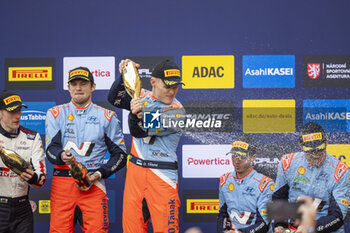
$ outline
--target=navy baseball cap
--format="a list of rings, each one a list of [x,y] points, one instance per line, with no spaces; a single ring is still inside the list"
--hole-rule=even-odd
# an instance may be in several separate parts
[[[160,78],[164,83],[168,87],[181,84],[185,84],[181,81],[181,77],[180,70],[176,64],[173,61],[169,60],[165,60],[158,64],[157,64],[153,70],[152,75],[153,77]]]
[[[92,74],[88,68],[84,67],[79,67],[70,71],[69,74],[68,83],[73,80],[78,79],[83,79],[91,82],[94,83],[94,78]]]
[[[299,139],[300,143],[302,146],[302,150],[305,152],[318,151],[327,149],[326,148],[326,140],[327,140],[325,132],[321,125],[318,124],[314,122],[310,122],[306,124],[305,124],[301,130],[300,138]]]
[[[232,143],[232,147],[230,151],[226,154],[229,155],[233,155],[237,156],[242,157],[248,156],[256,154],[256,144],[254,140],[251,137],[247,135],[243,135],[237,139]]]
[[[1,110],[4,109],[9,112],[11,112],[17,110],[18,108],[23,106],[23,107],[27,108],[27,106],[23,104],[21,99],[20,96],[13,92],[9,92],[5,90],[0,93],[0,108]]]

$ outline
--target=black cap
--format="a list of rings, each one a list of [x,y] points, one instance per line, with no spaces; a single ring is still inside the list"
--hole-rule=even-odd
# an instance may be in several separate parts
[[[164,83],[168,87],[180,84],[185,84],[181,81],[181,77],[180,70],[176,64],[173,61],[169,60],[165,60],[158,64],[157,64],[153,70],[152,75],[153,77],[160,78]]]
[[[88,68],[84,67],[79,67],[70,71],[69,74],[68,82],[69,82],[76,79],[83,79],[91,82],[94,83],[94,78],[92,74]]]
[[[256,154],[256,144],[254,140],[249,136],[247,135],[243,135],[237,139],[232,143],[232,147],[230,151],[226,154],[232,154],[230,155],[236,154],[240,156],[248,156]]]
[[[27,106],[22,103],[20,96],[15,93],[4,90],[5,91],[0,92],[0,110],[6,109],[4,110],[11,112],[17,110],[18,108],[23,106],[23,107],[27,108]]]
[[[304,152],[307,152],[326,149],[326,135],[324,130],[321,125],[318,124],[314,122],[310,122],[306,124],[305,124],[301,130],[301,134],[299,140],[301,145]]]

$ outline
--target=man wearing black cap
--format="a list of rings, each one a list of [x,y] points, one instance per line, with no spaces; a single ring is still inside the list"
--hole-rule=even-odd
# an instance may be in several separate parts
[[[11,92],[4,91],[0,93],[0,148],[8,149],[15,152],[31,165],[33,169],[28,169],[19,176],[12,171],[0,159],[0,232],[17,233],[26,232],[30,233],[33,232],[33,215],[31,206],[28,199],[29,186],[36,188],[40,188],[44,185],[46,178],[45,156],[40,135],[34,131],[20,126],[20,122],[22,107],[26,107],[22,102],[20,97],[16,94]]]
[[[300,152],[284,155],[279,164],[275,191],[273,195],[273,200],[283,199],[293,202],[297,201],[300,196],[308,196],[314,199],[313,204],[318,211],[316,218],[316,229],[298,229],[298,232],[304,230],[310,232],[344,232],[343,225],[343,221],[346,215],[349,203],[349,189],[350,179],[348,166],[341,162],[331,155],[327,154],[326,149],[328,141],[326,134],[322,127],[318,123],[310,122],[303,126],[299,140],[299,145],[303,152]],[[290,227],[292,230],[294,226],[283,223],[276,223],[275,232],[279,232],[284,228]]]
[[[108,232],[108,209],[106,191],[104,180],[126,165],[126,155],[123,135],[121,131],[119,121],[116,116],[115,112],[103,108],[92,103],[92,95],[96,85],[92,74],[88,68],[82,67],[78,67],[69,72],[68,87],[71,97],[71,102],[51,108],[47,113],[46,124],[46,152],[49,161],[54,164],[54,174],[51,189],[51,213],[50,232],[74,233],[74,212],[76,208],[80,208],[82,215],[82,223],[81,227],[84,232]],[[70,176],[69,166],[76,161],[84,165],[88,171],[87,175],[82,172],[82,176],[86,175],[92,184],[90,187],[82,187]],[[107,149],[110,154],[110,158],[105,165],[104,159]]]
[[[163,127],[163,123],[159,121],[159,127],[155,128],[144,128],[142,123],[143,115],[138,113],[143,112],[144,115],[151,111],[154,119],[165,113],[170,115],[175,114],[180,117],[181,113],[183,114],[183,107],[180,102],[175,99],[179,86],[182,82],[179,68],[175,63],[169,60],[165,60],[155,66],[150,81],[152,87],[152,91],[142,90],[139,98],[132,99],[126,92],[121,79],[117,79],[110,90],[109,96],[109,100],[114,106],[125,109],[130,110],[129,119],[129,124],[130,132],[133,137],[131,152],[128,165],[124,195],[123,206],[123,229],[124,233],[142,233],[147,232],[147,227],[151,217],[154,232],[179,232],[178,219],[178,210],[180,206],[177,183],[177,159],[176,150],[181,134],[177,129]],[[119,65],[119,70],[121,74],[130,60],[126,59],[121,61]],[[139,69],[139,64],[135,66]]]
[[[235,172],[230,172],[220,177],[219,197],[220,205],[219,214],[217,220],[217,233],[245,232],[264,233],[269,230],[269,223],[267,217],[266,205],[271,199],[274,184],[272,179],[257,172],[253,168],[253,163],[256,158],[256,145],[253,139],[246,134],[232,142],[232,148],[227,154],[232,156],[232,162],[235,169]]]

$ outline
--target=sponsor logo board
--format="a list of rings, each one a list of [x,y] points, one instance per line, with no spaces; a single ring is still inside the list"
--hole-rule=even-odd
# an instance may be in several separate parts
[[[46,113],[49,108],[51,108],[57,104],[54,102],[23,102],[24,104],[28,106],[28,108],[22,108],[21,123],[21,125],[27,128],[37,131],[39,134],[44,135],[45,133],[45,127]]]
[[[219,211],[219,207],[218,190],[183,190],[183,197],[184,209],[183,207],[184,221],[187,222],[216,222],[217,215]]]
[[[31,201],[32,205],[32,206],[36,206],[38,208],[32,209],[33,211],[34,221],[37,223],[49,223],[50,221],[50,211],[51,213],[50,204],[50,191],[48,190],[31,190],[29,193],[29,200]]]
[[[22,81],[52,81],[52,67],[9,67],[9,81],[15,81],[13,82]]]
[[[197,213],[201,214],[210,213],[214,213],[218,214],[219,212],[219,200],[217,199],[188,199],[186,200],[187,204],[187,208],[186,212],[189,213]]]
[[[243,87],[246,88],[295,88],[295,55],[247,55],[243,57],[243,69],[242,73],[243,77]]]
[[[350,87],[350,55],[307,55],[303,57],[303,87],[331,87]]]
[[[183,175],[182,173],[183,178],[219,178],[221,175],[233,170],[233,166],[232,164],[231,157],[225,154],[231,149],[231,145],[183,145],[182,150],[183,157],[182,162],[183,170],[182,168]]]
[[[184,89],[223,89],[234,88],[234,56],[230,55],[224,55],[220,56],[182,56],[182,71],[183,81],[185,84]]]
[[[243,133],[286,133],[295,132],[295,100],[288,99],[286,100],[243,100]]]
[[[54,58],[5,58],[5,88],[12,90],[30,90],[45,89],[43,90],[51,89],[55,89],[56,85],[56,59]]]
[[[321,125],[327,133],[338,132],[350,132],[350,100],[344,99],[339,99],[317,100],[313,100],[303,100],[303,123],[305,124],[310,121],[315,122]]]
[[[277,171],[279,162],[282,155],[292,153],[297,151],[297,148],[293,145],[288,145],[266,144],[259,144],[257,148],[257,157],[255,161],[254,162],[254,169],[258,172],[263,174],[271,178],[275,178],[277,175]],[[281,141],[287,141],[291,139],[289,137],[284,140],[281,137]]]
[[[334,156],[339,160],[349,166],[350,166],[350,144],[328,144],[327,147],[327,153]]]
[[[86,67],[90,70],[93,75],[97,90],[109,90],[115,79],[115,57],[111,56],[109,57],[64,57],[63,62],[63,89],[68,91],[68,79],[70,70],[81,66]]]
[[[185,109],[186,115],[186,119],[189,127],[186,128],[186,132],[232,132],[235,130],[234,105],[234,101],[220,100],[200,100],[196,101],[183,101],[182,103]],[[203,127],[197,127],[200,122]]]

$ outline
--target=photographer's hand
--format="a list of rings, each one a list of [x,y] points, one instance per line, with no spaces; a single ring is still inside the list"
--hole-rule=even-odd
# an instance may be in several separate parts
[[[307,233],[316,232],[315,228],[316,226],[316,217],[317,209],[313,206],[313,202],[311,198],[309,197],[303,196],[298,198],[298,201],[302,201],[305,203],[299,207],[298,212],[302,215],[301,219],[301,223],[297,229],[296,233]]]

